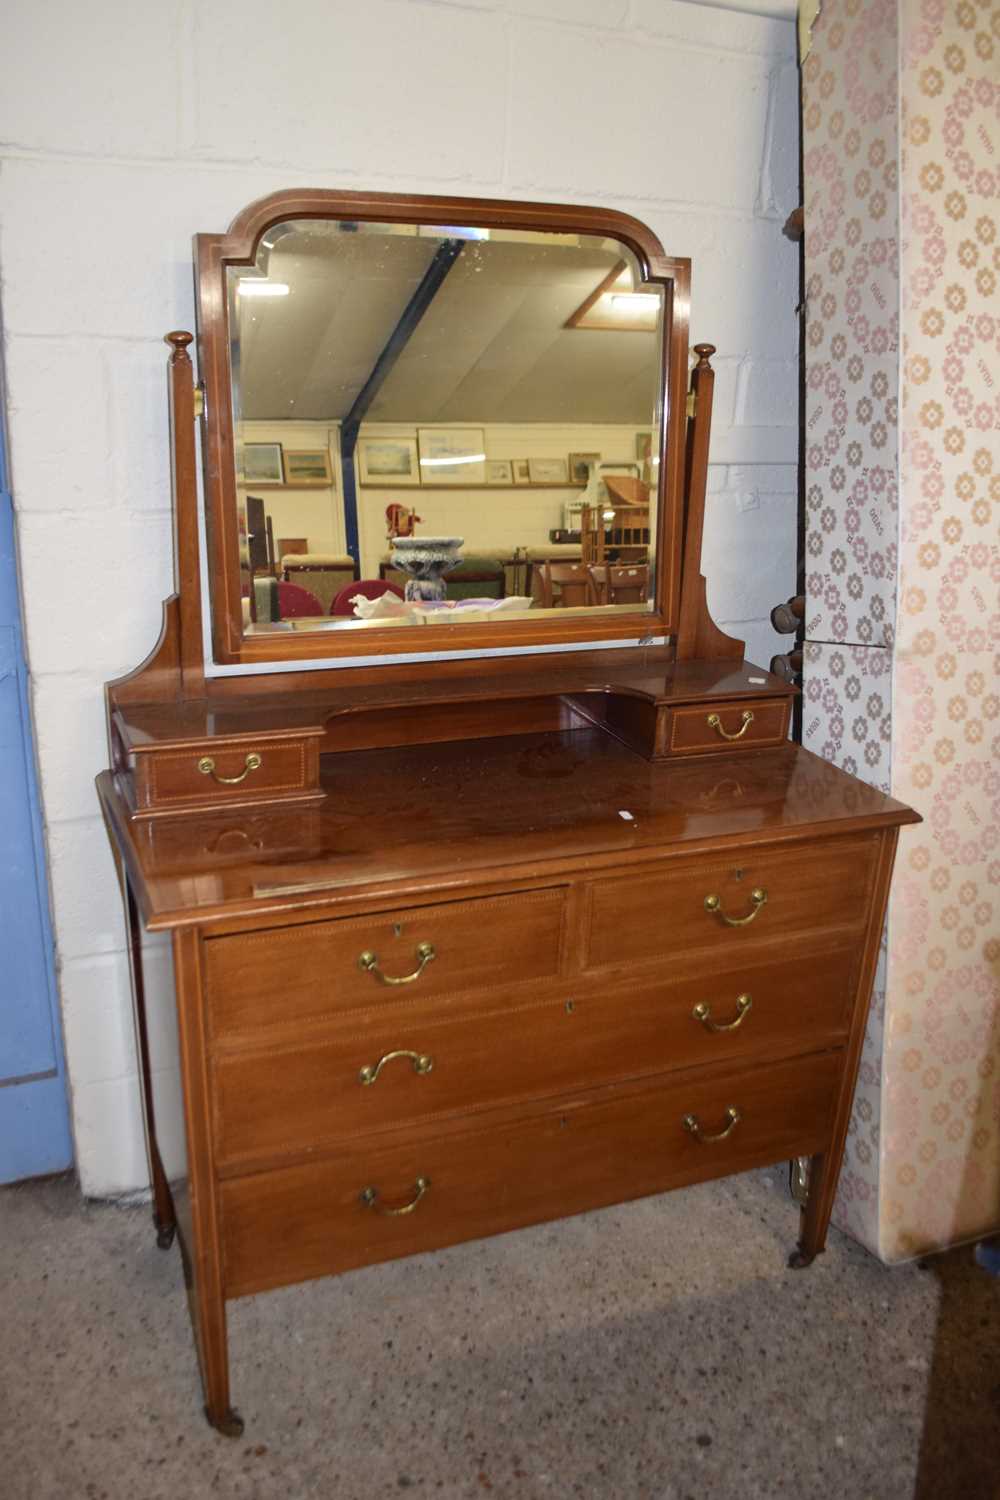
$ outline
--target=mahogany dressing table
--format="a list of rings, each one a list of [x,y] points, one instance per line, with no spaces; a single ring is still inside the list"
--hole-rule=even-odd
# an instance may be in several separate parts
[[[97,785],[125,897],[155,1221],[160,1247],[181,1244],[209,1422],[231,1436],[243,1430],[230,1402],[225,1303],[234,1297],[572,1214],[794,1157],[811,1159],[793,1266],[806,1266],[823,1249],[850,1113],[898,832],[914,813],[787,740],[792,688],[743,660],[743,646],[712,623],[700,566],[713,375],[706,345],[688,379],[688,262],[669,259],[647,227],[614,211],[525,203],[294,191],[252,204],[227,233],[198,237],[199,384],[182,333],[168,334],[177,590],[165,604],[162,639],[139,670],[106,688],[111,764]],[[295,632],[254,620],[246,536],[246,444],[292,399],[339,436],[337,512],[361,576],[386,543],[367,526],[358,446],[370,430],[390,471],[448,430],[469,475],[479,474],[475,440],[509,443],[525,418],[626,428],[639,411],[655,457],[648,483],[655,519],[648,603],[515,611],[491,621],[404,624],[357,620]],[[165,1065],[146,1015],[141,926],[172,935],[186,1169],[168,1182],[158,1141],[153,1081]],[[200,420],[209,589],[202,595],[196,428]],[[420,513],[454,499],[427,467],[420,471]],[[461,491],[474,552],[477,478]]]

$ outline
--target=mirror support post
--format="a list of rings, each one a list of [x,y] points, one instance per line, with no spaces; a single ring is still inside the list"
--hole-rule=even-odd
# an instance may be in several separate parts
[[[685,504],[680,613],[676,645],[676,659],[743,659],[744,643],[719,630],[708,612],[705,579],[701,571],[705,503],[714,381],[714,372],[710,363],[716,347],[701,343],[694,346],[699,361],[690,375],[694,410],[688,421],[685,472]]]

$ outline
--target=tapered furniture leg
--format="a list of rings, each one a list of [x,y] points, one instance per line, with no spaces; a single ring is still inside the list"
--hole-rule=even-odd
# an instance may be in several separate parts
[[[225,1303],[221,1296],[210,1295],[207,1287],[199,1294],[196,1287],[191,1289],[189,1297],[198,1348],[205,1399],[205,1416],[211,1426],[227,1437],[240,1437],[244,1430],[243,1420],[230,1404],[227,1331]]]
[[[788,1264],[791,1269],[802,1269],[811,1265],[816,1256],[824,1251],[836,1185],[836,1176],[827,1169],[828,1157],[820,1153],[809,1160],[807,1196],[801,1212],[799,1242],[789,1257]]]
[[[153,1094],[141,941],[141,925],[133,891],[123,864],[118,858],[117,862],[125,909],[134,1021],[148,1161],[153,1200],[153,1219],[157,1234],[157,1247],[165,1250],[171,1248],[176,1232],[176,1216],[170,1188],[163,1166],[157,1139]]]
[[[220,1249],[216,1177],[211,1130],[211,1108],[206,1050],[201,938],[197,931],[182,929],[173,933],[174,972],[177,1002],[179,1042],[185,1086],[184,1103],[188,1150],[188,1184],[191,1236],[184,1225],[182,1234],[187,1245],[185,1270],[205,1396],[205,1413],[209,1423],[225,1436],[238,1437],[243,1433],[243,1421],[230,1405],[228,1348],[225,1298]]]

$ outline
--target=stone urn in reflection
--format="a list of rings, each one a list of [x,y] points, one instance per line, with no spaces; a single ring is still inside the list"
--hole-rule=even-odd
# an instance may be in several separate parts
[[[394,566],[406,575],[405,596],[407,601],[440,601],[446,598],[447,588],[444,575],[454,569],[461,561],[460,551],[465,538],[399,536],[392,539],[391,560]]]

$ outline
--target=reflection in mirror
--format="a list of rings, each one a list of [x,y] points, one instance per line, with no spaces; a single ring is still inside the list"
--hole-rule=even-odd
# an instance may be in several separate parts
[[[663,362],[663,291],[641,283],[633,254],[618,241],[574,234],[305,219],[274,226],[262,237],[254,266],[227,268],[244,621],[248,632],[518,618],[542,611],[633,611],[652,608]]]

